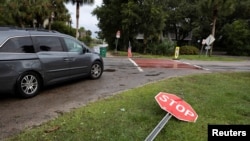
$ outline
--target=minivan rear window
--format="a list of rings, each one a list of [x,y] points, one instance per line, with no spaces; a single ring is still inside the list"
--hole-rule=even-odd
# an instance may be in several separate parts
[[[34,53],[35,51],[34,52],[34,47],[32,41],[30,37],[14,37],[16,38],[11,38],[5,42],[5,44],[0,48],[0,52],[4,52],[21,53]]]

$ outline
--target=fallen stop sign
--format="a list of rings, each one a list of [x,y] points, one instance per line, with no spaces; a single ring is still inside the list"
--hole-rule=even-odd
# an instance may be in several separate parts
[[[197,114],[191,106],[186,102],[177,96],[176,95],[162,92],[159,92],[155,97],[155,98],[157,102],[163,110],[164,110],[170,113],[178,119],[181,120],[189,122],[195,122],[197,120],[198,116]]]

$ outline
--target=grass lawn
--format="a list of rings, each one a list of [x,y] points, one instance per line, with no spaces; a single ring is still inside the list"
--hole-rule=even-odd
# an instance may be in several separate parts
[[[190,104],[199,116],[195,123],[180,121],[173,116],[156,137],[154,141],[207,141],[207,128],[208,124],[250,124],[250,72],[239,72],[237,73],[222,73],[200,74],[192,75],[181,77],[172,78],[149,84],[123,92],[113,96],[94,102],[90,103],[83,107],[75,110],[69,113],[65,113],[56,119],[50,121],[32,129],[27,129],[22,133],[9,139],[9,141],[95,141],[141,141],[145,139],[166,114],[159,106],[154,98],[159,92],[165,92],[174,94],[182,98]]]

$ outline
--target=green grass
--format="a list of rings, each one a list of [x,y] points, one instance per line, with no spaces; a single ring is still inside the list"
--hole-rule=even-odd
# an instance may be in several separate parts
[[[90,103],[83,107],[75,110],[69,113],[65,113],[56,119],[31,129],[27,129],[22,133],[9,139],[9,141],[94,141],[140,141],[144,140],[166,114],[158,105],[154,98],[159,92],[165,92],[175,94],[180,97],[190,104],[197,113],[199,117],[195,123],[184,122],[172,117],[155,139],[155,141],[207,141],[207,124],[250,124],[250,72],[240,72],[238,73],[221,73],[201,74],[172,78],[153,83],[148,84],[144,86],[132,89],[98,101]]]

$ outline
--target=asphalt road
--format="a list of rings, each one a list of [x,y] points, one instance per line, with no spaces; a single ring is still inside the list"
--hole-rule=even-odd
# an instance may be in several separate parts
[[[49,87],[45,89],[36,97],[29,99],[19,99],[9,95],[10,94],[0,94],[0,140],[3,140],[8,137],[20,133],[23,129],[32,127],[55,118],[60,115],[71,110],[85,105],[89,103],[118,93],[123,91],[168,78],[200,73],[208,73],[220,71],[250,71],[250,61],[225,63],[221,62],[216,63],[180,60],[175,60],[179,63],[184,63],[193,67],[182,68],[164,67],[141,67],[137,65],[135,60],[124,57],[125,58],[106,57],[104,60],[104,72],[102,77],[98,80],[93,80],[83,79]]]
[[[221,72],[230,71],[238,71],[250,71],[250,60],[249,58],[244,61],[196,61],[184,60],[180,60],[183,62],[194,65],[200,67],[205,70],[207,70],[213,72],[218,72],[223,71]]]

